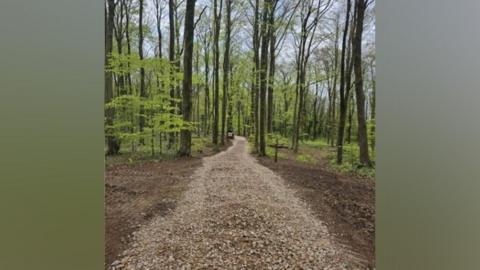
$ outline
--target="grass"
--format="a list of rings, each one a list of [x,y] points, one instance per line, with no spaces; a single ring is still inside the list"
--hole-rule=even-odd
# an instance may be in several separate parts
[[[308,154],[299,154],[296,156],[296,160],[299,161],[311,164],[316,164],[318,162],[315,158]]]
[[[125,163],[139,163],[144,161],[155,160],[172,160],[177,158],[178,144],[177,144],[171,149],[166,149],[167,141],[162,142],[163,146],[162,152],[160,154],[160,146],[157,140],[155,146],[155,155],[152,156],[151,144],[150,140],[146,140],[144,145],[142,145],[137,142],[135,146],[135,151],[132,151],[132,144],[129,142],[125,142],[121,144],[121,148],[119,154],[115,156],[109,156],[105,159],[107,165]],[[209,139],[205,137],[192,137],[192,154],[202,153],[205,149],[213,147]]]
[[[336,155],[337,155],[335,147],[328,144],[325,139],[319,139],[314,141],[305,141],[301,144],[307,147],[318,149],[323,151],[327,154],[325,156],[327,160],[330,167],[336,171],[348,174],[365,177],[374,178],[375,176],[375,168],[370,168],[364,167],[358,162],[359,158],[359,148],[357,143],[353,143],[345,144],[343,148],[343,163],[339,165],[336,162]],[[375,159],[375,152],[370,151],[372,161],[376,160]]]
[[[275,154],[275,149],[276,148],[267,146],[266,149],[266,154],[269,158],[270,157],[274,158]],[[280,159],[286,159],[287,157],[287,155],[286,154],[279,151],[277,154],[277,157]]]
[[[325,157],[328,167],[337,172],[357,176],[371,178],[375,178],[375,168],[370,168],[364,167],[358,162],[359,158],[359,148],[356,142],[345,144],[343,148],[343,163],[339,165],[336,162],[336,147],[329,144],[323,137],[322,139],[312,140],[306,140],[300,141],[300,147],[299,152],[294,157],[296,161],[312,164],[318,164],[319,160],[310,154],[302,150],[302,148],[310,149],[318,152],[320,156]],[[275,145],[277,137],[279,145],[290,145],[290,138],[287,138],[271,134],[267,138],[267,142],[266,153],[268,157],[273,158],[275,151],[274,147],[271,147],[267,145]],[[285,152],[278,152],[278,158],[287,159],[288,157]],[[371,160],[375,161],[375,153],[370,150]],[[253,138],[249,138],[249,141],[253,141]],[[252,147],[250,143],[248,147]]]

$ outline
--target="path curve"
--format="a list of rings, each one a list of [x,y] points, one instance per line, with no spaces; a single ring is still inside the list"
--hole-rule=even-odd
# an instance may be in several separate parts
[[[131,248],[125,251],[122,258],[111,265],[110,269],[296,269],[345,269],[345,256],[339,247],[333,244],[326,228],[308,209],[306,205],[294,196],[294,192],[284,185],[284,180],[259,163],[247,153],[247,141],[241,137],[237,137],[229,149],[216,155],[204,158],[202,166],[194,174],[188,190],[174,212],[164,217],[159,216],[135,233]]]

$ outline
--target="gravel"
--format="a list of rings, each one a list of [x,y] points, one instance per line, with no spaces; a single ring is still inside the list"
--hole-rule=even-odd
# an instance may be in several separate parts
[[[237,137],[229,149],[214,156],[204,158],[202,165],[194,174],[188,190],[175,211],[165,216],[155,216],[149,224],[142,227],[136,232],[130,248],[126,250],[121,258],[110,265],[109,269],[115,270],[124,269],[146,270],[161,269],[357,269],[341,247],[335,245],[324,224],[313,216],[306,204],[294,196],[294,192],[286,187],[284,180],[262,165],[247,153],[245,138]]]

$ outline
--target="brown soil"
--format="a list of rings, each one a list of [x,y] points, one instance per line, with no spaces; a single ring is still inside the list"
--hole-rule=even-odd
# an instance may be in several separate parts
[[[175,160],[159,161],[152,160],[131,164],[117,163],[106,166],[105,185],[105,268],[118,258],[124,250],[126,250],[131,240],[132,233],[155,217],[166,215],[176,208],[177,203],[181,198],[190,181],[190,177],[196,169],[202,165],[202,157],[217,153],[210,148],[205,149],[202,153],[195,153],[193,158],[180,158]],[[228,148],[232,142],[228,142],[221,150]]]
[[[147,269],[153,270],[174,269],[322,269],[326,270],[339,269],[364,269],[355,257],[345,252],[343,248],[332,241],[332,236],[322,221],[316,218],[308,206],[294,195],[294,191],[286,186],[284,180],[269,169],[259,164],[246,150],[247,141],[241,137],[236,137],[233,146],[226,151],[213,156],[204,158],[201,166],[195,172],[182,199],[177,202],[177,207],[173,213],[165,216],[157,216],[133,233],[133,239],[123,256],[112,263],[110,269],[134,270]]]
[[[284,178],[287,184],[296,191],[296,195],[307,203],[316,216],[326,224],[335,241],[343,246],[355,256],[361,260],[365,268],[373,269],[375,263],[374,250],[374,239],[375,229],[374,225],[375,203],[375,185],[372,179],[362,179],[333,173],[326,165],[319,150],[306,149],[302,150],[320,160],[317,164],[309,164],[295,160],[294,155],[288,150],[282,150],[286,157],[285,159],[279,159],[277,163],[268,158],[258,158],[259,162],[277,173]]]

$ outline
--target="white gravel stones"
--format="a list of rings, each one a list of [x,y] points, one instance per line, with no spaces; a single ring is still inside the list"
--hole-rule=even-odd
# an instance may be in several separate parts
[[[348,259],[343,251],[333,244],[325,226],[313,216],[304,203],[295,197],[292,191],[285,186],[282,179],[266,168],[257,163],[246,151],[246,139],[236,137],[234,145],[226,151],[211,157],[204,158],[202,167],[195,172],[189,189],[175,211],[167,216],[157,216],[148,224],[135,233],[133,243],[120,260],[114,262],[109,268],[113,270],[126,269],[144,270],[167,269],[356,269],[347,266]]]

